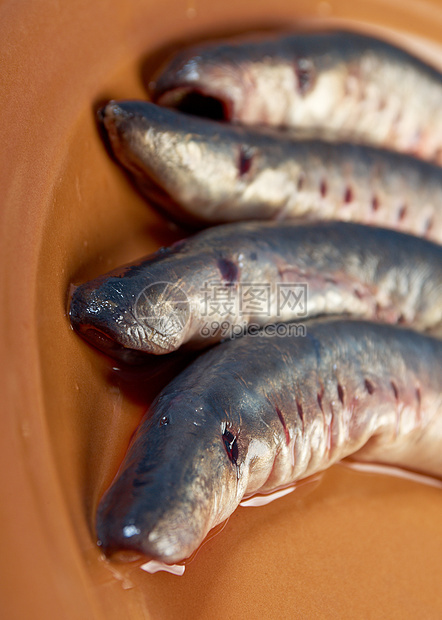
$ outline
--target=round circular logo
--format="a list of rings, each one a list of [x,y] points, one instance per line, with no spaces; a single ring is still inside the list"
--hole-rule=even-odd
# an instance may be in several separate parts
[[[143,289],[136,299],[135,306],[135,315],[138,321],[145,323],[148,327],[169,338],[179,334],[185,327],[190,317],[190,309],[189,302],[186,295],[178,285],[168,282],[158,282],[149,285]]]

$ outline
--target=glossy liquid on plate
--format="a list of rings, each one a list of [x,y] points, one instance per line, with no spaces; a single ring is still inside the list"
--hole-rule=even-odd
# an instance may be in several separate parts
[[[257,510],[238,509],[219,535],[206,544],[181,578],[163,573],[149,575],[136,566],[104,562],[96,545],[92,525],[97,501],[112,479],[140,417],[165,378],[162,368],[150,371],[114,372],[110,363],[71,332],[65,310],[70,283],[83,281],[174,241],[181,235],[144,204],[102,147],[90,106],[111,98],[146,97],[141,77],[143,66],[148,74],[162,56],[157,50],[172,41],[274,25],[295,26],[297,19],[349,19],[411,33],[434,44],[441,41],[442,11],[438,2],[331,2],[289,1],[212,3],[183,0],[117,2],[67,3],[56,5],[46,0],[24,5],[7,0],[1,5],[2,97],[1,133],[6,144],[0,169],[3,194],[0,244],[3,296],[1,319],[3,412],[0,419],[1,555],[0,605],[2,617],[46,619],[180,618],[331,617],[441,617],[442,539],[440,524],[442,501],[440,490],[405,480],[333,468],[309,494],[293,493]],[[431,58],[431,48],[405,37],[414,44]]]

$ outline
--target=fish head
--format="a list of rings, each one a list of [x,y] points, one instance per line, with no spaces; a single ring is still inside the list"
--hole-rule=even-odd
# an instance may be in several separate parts
[[[109,556],[132,553],[171,564],[189,557],[198,547],[211,529],[225,520],[239,504],[243,493],[239,483],[239,470],[241,463],[236,438],[233,431],[227,427],[226,420],[204,409],[201,399],[195,399],[192,407],[184,395],[178,394],[164,402],[159,399],[152,415],[143,422],[135,436],[118,475],[102,500],[97,513],[97,536],[102,549]]]
[[[109,274],[76,287],[72,295],[69,313],[72,326],[80,335],[96,347],[113,357],[122,359],[131,351],[158,354],[164,354],[175,350],[181,345],[190,316],[189,299],[173,278],[165,279],[168,274],[163,271],[156,276],[155,267],[144,276],[137,277],[138,266],[133,266],[121,274]]]
[[[204,220],[218,222],[224,219],[220,210],[236,194],[238,182],[245,183],[251,174],[252,161],[254,157],[245,132],[239,127],[232,127],[181,113],[146,102],[130,101],[110,101],[101,112],[100,118],[108,137],[113,153],[120,163],[128,170],[140,191],[152,203],[181,223],[199,226],[202,214]]]
[[[341,41],[339,34],[334,35],[303,33],[281,37],[275,33],[268,36],[256,36],[233,38],[229,41],[213,41],[190,47],[178,53],[167,63],[149,85],[153,100],[160,105],[172,107],[184,111],[221,120],[252,125],[267,125],[275,127],[303,127],[316,130],[319,120],[326,120],[342,101],[344,89],[357,87],[358,81],[348,70],[349,63],[345,61],[345,49],[348,45],[348,32]]]
[[[286,84],[294,81],[293,70],[284,71],[285,67],[278,66],[284,64],[279,58],[274,59],[271,54],[261,53],[262,47],[242,45],[246,40],[207,42],[199,46],[193,46],[178,53],[167,63],[149,85],[153,100],[160,105],[177,109],[185,112],[228,122],[243,122],[249,124],[268,124],[269,119],[262,101],[268,99],[268,92],[275,93],[275,78],[271,75],[275,70],[274,66],[277,62],[278,73],[285,73],[280,77],[284,84],[272,98],[277,100],[284,99]]]

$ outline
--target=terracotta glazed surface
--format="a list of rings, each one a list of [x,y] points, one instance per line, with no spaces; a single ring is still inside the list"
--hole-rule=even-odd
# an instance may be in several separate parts
[[[160,367],[132,373],[112,371],[112,364],[74,336],[65,313],[70,284],[88,279],[174,240],[180,235],[143,203],[105,152],[96,130],[93,108],[107,98],[145,98],[142,76],[150,72],[165,45],[215,32],[236,32],[264,26],[296,26],[299,20],[355,20],[367,30],[382,25],[441,65],[442,56],[434,51],[442,41],[442,6],[439,0],[359,3],[344,0],[332,2],[243,0],[220,2],[197,0],[60,2],[41,0],[25,3],[4,0],[0,8],[1,136],[1,311],[0,524],[0,617],[7,619],[85,619],[254,618],[356,618],[439,618],[442,614],[442,566],[442,491],[407,481],[352,472],[339,466],[326,474],[320,484],[261,508],[239,508],[221,533],[206,544],[181,578],[163,573],[150,576],[135,566],[104,562],[95,543],[92,526],[97,501],[115,473],[131,435],[145,408],[174,369]]]

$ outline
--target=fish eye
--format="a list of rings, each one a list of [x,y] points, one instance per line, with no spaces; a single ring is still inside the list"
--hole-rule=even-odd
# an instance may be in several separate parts
[[[158,424],[160,427],[163,426],[168,425],[170,422],[170,417],[167,415],[163,415],[160,419]]]
[[[230,461],[235,465],[237,465],[238,451],[237,436],[232,433],[226,428],[223,433],[223,441],[225,449]]]

